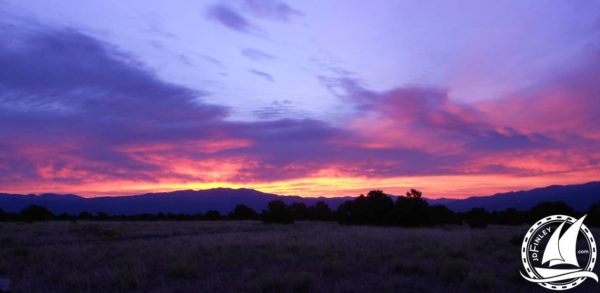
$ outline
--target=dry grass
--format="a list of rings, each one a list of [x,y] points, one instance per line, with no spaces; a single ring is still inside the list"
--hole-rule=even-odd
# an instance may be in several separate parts
[[[472,230],[462,227],[447,229],[412,229],[357,226],[343,226],[333,223],[301,222],[290,226],[266,225],[256,222],[81,222],[77,223],[50,222],[32,224],[0,223],[0,276],[10,278],[14,292],[228,292],[233,291],[256,292],[396,292],[458,292],[473,291],[520,292],[543,291],[538,286],[522,281],[520,275],[519,248],[514,239],[521,237],[528,227],[492,227],[482,230]],[[590,280],[580,287],[597,289]]]

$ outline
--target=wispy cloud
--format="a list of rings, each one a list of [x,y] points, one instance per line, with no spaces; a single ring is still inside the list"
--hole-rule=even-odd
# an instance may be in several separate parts
[[[226,27],[232,30],[244,33],[254,33],[258,30],[252,23],[243,16],[235,10],[229,6],[222,4],[215,4],[217,5],[212,5],[207,8],[206,11],[208,18],[213,20]]]
[[[248,69],[249,72],[262,78],[270,82],[274,82],[275,81],[272,75],[268,73],[254,69]]]
[[[293,105],[292,101],[288,100],[275,100],[271,104],[253,111],[254,115],[262,120],[283,119],[287,117],[305,117],[309,116],[309,113],[305,113],[297,110]]]
[[[259,50],[246,48],[242,50],[241,54],[246,57],[253,60],[258,61],[265,61],[274,59],[275,58],[271,55]]]
[[[299,17],[303,15],[301,12],[293,8],[287,4],[283,2],[275,0],[245,0],[244,5],[253,15],[257,17],[261,17],[284,22],[290,21],[294,17]]]

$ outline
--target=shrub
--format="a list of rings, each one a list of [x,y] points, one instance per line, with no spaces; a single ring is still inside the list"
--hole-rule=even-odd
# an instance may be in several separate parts
[[[235,209],[227,216],[231,219],[236,220],[253,220],[258,218],[258,215],[256,211],[242,204],[240,204],[235,207]]]
[[[31,205],[26,207],[20,212],[20,218],[25,221],[44,221],[52,219],[54,217],[53,213],[49,211],[46,207],[35,205]]]
[[[85,220],[93,220],[94,218],[94,216],[89,212],[84,212],[86,211],[79,213],[78,219]]]
[[[209,210],[206,214],[206,216],[205,216],[207,220],[218,220],[222,219],[222,217],[219,211],[213,210]]]

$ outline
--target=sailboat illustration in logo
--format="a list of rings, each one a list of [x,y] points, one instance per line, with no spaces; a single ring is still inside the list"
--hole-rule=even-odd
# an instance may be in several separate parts
[[[585,215],[576,221],[569,216],[557,215],[545,218],[536,223],[529,231],[524,239],[522,250],[522,260],[527,273],[520,272],[526,280],[536,283],[549,289],[564,290],[572,288],[582,283],[585,279],[590,278],[598,281],[597,275],[592,272],[596,258],[596,249],[594,239],[590,231],[583,223]],[[585,243],[581,244],[578,251],[578,238],[580,233],[586,236]],[[587,259],[582,267],[579,262]],[[578,253],[581,258],[578,260]],[[569,225],[565,230],[565,225]],[[546,242],[545,247],[542,245]]]

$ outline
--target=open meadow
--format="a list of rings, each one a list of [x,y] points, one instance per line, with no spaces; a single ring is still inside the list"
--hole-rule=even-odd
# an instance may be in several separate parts
[[[527,227],[491,226],[485,229],[472,229],[462,226],[412,229],[393,227],[346,226],[328,222],[300,222],[290,225],[268,225],[255,221],[135,222],[80,222],[0,223],[0,277],[10,278],[13,292],[229,292],[233,291],[254,292],[466,292],[473,291],[520,292],[543,291],[536,285],[523,281],[518,272],[521,268],[519,246]],[[583,291],[598,285],[589,280],[574,291]]]

